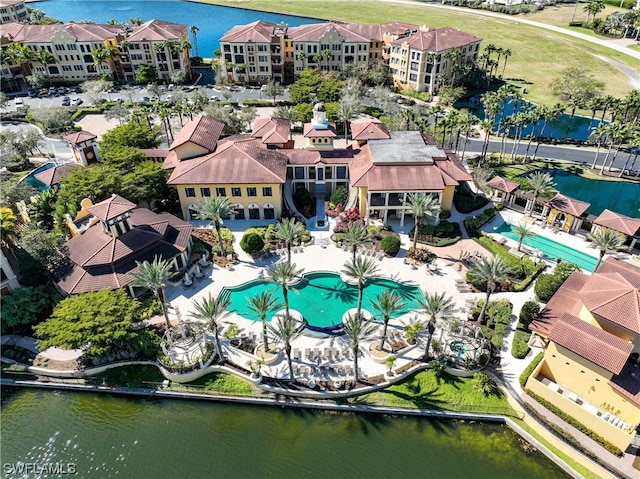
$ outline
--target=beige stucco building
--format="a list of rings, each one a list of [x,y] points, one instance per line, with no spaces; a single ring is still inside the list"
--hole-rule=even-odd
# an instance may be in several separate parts
[[[536,338],[541,338],[545,345],[544,358],[528,379],[526,388],[550,402],[608,441],[624,451],[634,439],[640,422],[640,283],[640,268],[613,258],[608,258],[596,273],[591,276],[575,271],[552,298],[540,315],[530,326]]]

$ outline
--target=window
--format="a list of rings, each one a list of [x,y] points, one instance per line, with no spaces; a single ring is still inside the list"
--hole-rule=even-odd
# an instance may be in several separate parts
[[[211,192],[209,187],[201,187],[200,190],[201,196],[205,197],[209,197],[211,196]]]
[[[347,168],[344,166],[340,166],[336,167],[336,178],[343,179],[347,178],[346,177]]]
[[[272,195],[272,188],[270,187],[263,187],[262,190],[262,195],[265,197],[271,197]]]
[[[186,197],[194,197],[196,196],[195,191],[195,189],[191,187],[187,187],[186,189],[185,187],[185,193]]]
[[[216,196],[219,197],[225,197],[226,195],[226,188],[222,187],[216,187],[215,192],[216,190]]]
[[[263,210],[265,219],[275,219],[275,210],[272,208],[265,207]]]
[[[295,178],[298,179],[304,179],[305,177],[305,168],[303,167],[295,167]]]
[[[267,51],[267,46],[263,44],[259,44],[258,46],[258,50],[259,52],[263,52]]]
[[[260,218],[260,212],[259,208],[249,208],[249,218],[252,220],[259,220]]]
[[[257,195],[257,191],[255,187],[247,187],[247,196],[252,197],[258,196]]]
[[[259,58],[259,62],[266,62],[268,61],[268,57],[265,55],[259,55],[258,60]]]
[[[232,187],[231,192],[232,190],[232,196],[237,197],[238,197],[242,196],[241,189],[242,188],[236,187]]]

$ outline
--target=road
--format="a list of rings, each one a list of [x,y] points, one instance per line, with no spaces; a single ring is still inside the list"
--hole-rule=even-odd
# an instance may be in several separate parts
[[[595,157],[596,149],[592,148],[550,145],[541,144],[538,150],[537,157],[569,161],[580,164],[591,165]],[[470,140],[467,146],[467,151],[472,152],[478,152],[482,151],[483,140]],[[627,159],[629,154],[624,152],[620,152],[617,157],[613,165],[614,170],[622,168]],[[501,141],[491,140],[489,144],[488,152],[499,152],[501,148]],[[527,145],[527,141],[522,141],[517,150],[517,154],[524,156],[526,152]],[[511,154],[513,146],[513,142],[507,140],[505,148],[506,153]],[[606,155],[606,149],[602,148],[600,152],[598,165],[601,165]],[[534,150],[537,142],[533,141],[529,150],[529,156],[532,156]],[[636,170],[640,165],[636,164]],[[610,158],[610,160],[613,155],[613,151]]]

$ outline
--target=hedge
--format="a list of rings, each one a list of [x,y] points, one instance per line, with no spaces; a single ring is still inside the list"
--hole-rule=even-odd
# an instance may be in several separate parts
[[[264,242],[261,235],[257,232],[247,231],[243,236],[240,242],[240,245],[244,252],[252,256],[257,254],[262,250],[264,246]]]
[[[609,452],[620,458],[624,452],[611,443],[601,436],[596,433],[576,419],[565,412],[550,402],[531,391],[527,391],[527,394],[555,415],[581,432],[600,444]],[[567,433],[561,428],[560,429],[562,437],[566,437]]]
[[[485,317],[486,319],[486,325],[482,325],[481,329],[486,338],[491,338],[492,343],[495,347],[501,349],[511,316],[513,305],[506,299],[489,301]],[[478,318],[485,300],[480,300],[477,305],[471,310],[471,314],[474,320]]]
[[[577,265],[567,262],[563,262],[557,265],[553,273],[540,275],[534,287],[534,292],[537,300],[544,303],[548,302],[574,270],[575,271],[580,271],[580,269]]]
[[[529,300],[523,304],[519,316],[519,324],[524,327],[527,328],[532,321],[537,317],[541,309],[540,305],[535,301]]]
[[[530,351],[530,348],[527,343],[530,337],[530,334],[520,330],[516,330],[512,344],[512,351],[511,349],[512,356],[518,359],[524,359]]]
[[[424,244],[431,246],[447,246],[455,243],[460,240],[462,236],[459,225],[458,223],[451,223],[445,220],[436,225],[424,224],[419,225],[418,230],[418,242]],[[415,230],[415,226],[409,231],[409,237],[412,238]]]
[[[529,377],[542,360],[544,356],[544,352],[539,352],[536,356],[526,368],[524,369],[519,378],[520,385],[524,388]]]
[[[464,221],[465,228],[470,236],[475,237],[480,236],[480,228],[492,219],[495,215],[495,208],[488,208],[480,214],[466,217]]]

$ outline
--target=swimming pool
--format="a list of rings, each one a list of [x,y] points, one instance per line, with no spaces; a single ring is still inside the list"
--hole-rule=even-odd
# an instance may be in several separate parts
[[[545,258],[555,262],[558,258],[578,265],[581,269],[592,272],[595,268],[598,258],[576,250],[570,247],[546,237],[537,234],[531,238],[526,238],[522,243],[533,248],[542,251]],[[494,228],[494,232],[500,234],[517,242],[520,237],[512,231],[512,225],[505,222],[496,228]]]
[[[33,187],[39,191],[44,191],[49,190],[49,186],[41,182],[34,176],[58,165],[53,162],[49,162],[39,167],[32,171],[18,182],[23,182],[28,185]]]
[[[304,280],[291,287],[288,295],[290,308],[301,312],[308,325],[315,329],[333,329],[342,324],[342,316],[346,310],[357,307],[358,293],[357,286],[348,284],[342,281],[339,274],[328,272],[312,272],[304,275]],[[393,317],[399,316],[409,311],[420,308],[417,300],[422,294],[420,288],[413,286],[407,286],[392,280],[380,278],[374,278],[367,281],[364,289],[363,308],[371,311],[375,316],[376,311],[372,308],[370,300],[375,301],[376,294],[380,294],[385,290],[391,290],[401,296],[407,305]],[[255,280],[237,287],[230,287],[223,290],[228,292],[231,303],[230,310],[250,320],[256,319],[255,314],[249,311],[247,298],[254,296],[264,291],[270,291],[281,301],[283,300],[280,286],[265,280]],[[271,320],[270,314],[266,319]]]

